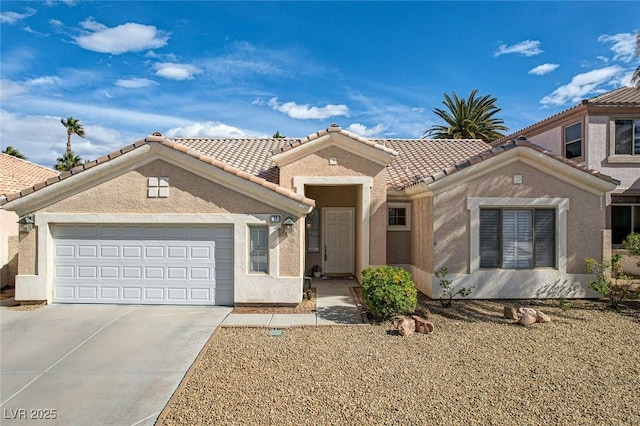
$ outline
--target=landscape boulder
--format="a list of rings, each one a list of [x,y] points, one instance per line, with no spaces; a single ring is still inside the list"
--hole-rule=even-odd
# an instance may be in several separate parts
[[[549,316],[540,311],[537,311],[536,314],[536,321],[540,323],[546,323],[551,322],[551,320]]]
[[[524,326],[532,325],[532,324],[536,323],[536,315],[524,314],[520,316],[519,323]]]
[[[397,327],[398,331],[401,336],[408,336],[414,333],[416,329],[416,324],[414,319],[413,318],[409,318],[403,317],[398,323]]]
[[[535,318],[536,318],[537,311],[535,309],[523,307],[521,307],[518,309],[518,313],[519,317],[521,317],[525,315],[532,316]]]
[[[432,323],[424,318],[421,317],[414,314],[413,319],[415,323],[415,331],[419,333],[425,334],[429,334],[433,331],[434,327],[433,323]]]
[[[516,308],[512,306],[505,306],[504,309],[504,317],[508,319],[515,320],[517,321],[519,318],[519,316]]]

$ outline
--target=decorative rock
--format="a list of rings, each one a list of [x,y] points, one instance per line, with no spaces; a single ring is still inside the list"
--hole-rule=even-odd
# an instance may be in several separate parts
[[[415,315],[412,317],[415,323],[415,331],[419,333],[425,334],[429,334],[433,332],[434,326],[431,322],[419,316]]]
[[[536,318],[537,322],[542,323],[546,323],[551,322],[551,318],[547,315],[540,311],[537,311]]]
[[[508,319],[515,320],[517,321],[519,318],[519,316],[516,308],[512,306],[504,306],[504,317]]]
[[[531,308],[522,307],[518,309],[518,313],[520,317],[524,316],[525,315],[533,316],[535,319],[537,311],[536,310]]]
[[[398,324],[398,331],[401,336],[408,336],[414,333],[415,331],[415,326],[416,324],[414,320],[410,318],[409,318],[404,317]]]
[[[519,323],[524,326],[533,325],[536,321],[536,316],[534,315],[525,314],[520,316]]]

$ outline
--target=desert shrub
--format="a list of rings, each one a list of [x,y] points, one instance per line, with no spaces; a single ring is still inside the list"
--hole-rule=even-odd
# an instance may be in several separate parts
[[[640,294],[638,291],[633,292],[632,285],[632,281],[622,273],[622,256],[619,254],[612,255],[610,263],[606,262],[600,263],[594,259],[590,258],[585,259],[585,264],[587,272],[592,275],[588,283],[588,287],[592,290],[596,291],[609,300],[609,304],[611,308],[617,309],[619,303],[626,298],[637,298]]]
[[[627,251],[629,255],[636,258],[636,259],[640,259],[640,233],[632,233],[627,236],[623,242],[623,246]],[[640,266],[640,261],[638,261],[637,265]]]
[[[417,303],[417,291],[410,273],[406,270],[400,267],[382,266],[377,268],[368,267],[363,270],[362,291],[362,297],[368,311],[377,319],[385,319],[396,315],[409,314],[415,311]]]
[[[448,278],[448,267],[444,267],[434,273],[434,274],[439,280],[439,285],[441,288],[440,301],[443,307],[451,307],[453,298],[456,296],[466,297],[470,295],[473,289],[473,286],[469,287],[461,287],[454,291],[451,287],[452,280]]]

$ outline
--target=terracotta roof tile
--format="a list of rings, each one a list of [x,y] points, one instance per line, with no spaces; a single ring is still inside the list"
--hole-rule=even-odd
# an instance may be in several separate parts
[[[579,108],[585,108],[590,105],[607,107],[612,106],[640,106],[640,88],[632,87],[623,87],[604,93],[588,99],[584,99],[581,103],[561,111],[546,118],[521,129],[491,143],[492,146],[498,146],[512,140],[518,135],[524,133],[541,124],[545,123]]]
[[[23,189],[48,180],[58,175],[58,172],[31,162],[6,154],[0,152],[0,195],[16,193]]]

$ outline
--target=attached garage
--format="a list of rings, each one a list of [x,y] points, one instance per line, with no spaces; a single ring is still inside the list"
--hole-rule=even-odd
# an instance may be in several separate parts
[[[53,242],[52,267],[53,302],[60,303],[174,304],[191,305],[234,305],[233,293],[233,226],[164,224],[160,225],[116,224],[54,224],[52,231]]]

